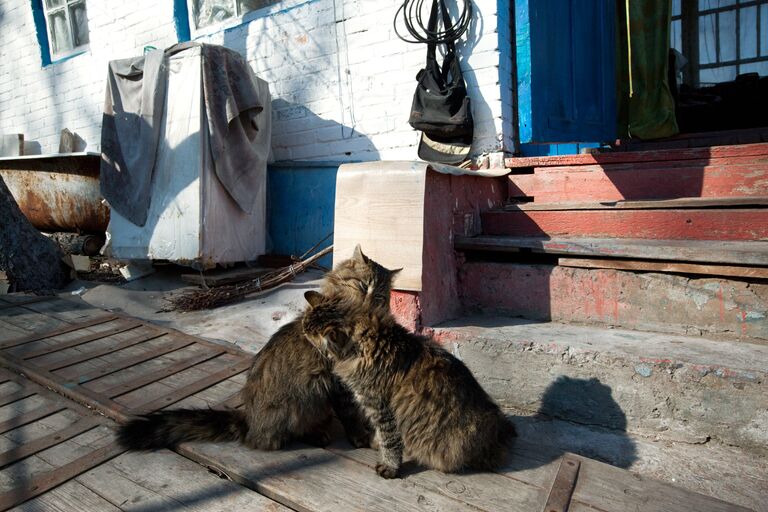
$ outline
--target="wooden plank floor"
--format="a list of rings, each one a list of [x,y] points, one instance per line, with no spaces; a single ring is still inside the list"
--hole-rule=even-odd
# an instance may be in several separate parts
[[[170,407],[238,406],[237,396],[250,356],[236,349],[62,299],[36,300],[28,297],[0,296],[0,364],[6,368],[0,378],[0,500],[2,510],[17,504],[19,510],[202,510],[393,511],[533,511],[550,510],[725,511],[747,509],[639,477],[627,471],[581,457],[547,452],[523,439],[517,443],[507,465],[494,473],[445,474],[407,465],[404,478],[388,481],[375,475],[376,452],[353,449],[341,439],[325,449],[298,445],[276,452],[249,451],[233,443],[182,445],[177,452],[124,453],[113,443],[114,422],[136,413]],[[200,464],[227,478],[221,479]]]

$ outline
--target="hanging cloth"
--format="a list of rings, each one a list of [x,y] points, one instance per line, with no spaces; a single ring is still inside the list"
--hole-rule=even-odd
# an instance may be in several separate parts
[[[618,122],[618,136],[648,140],[672,136],[679,132],[675,116],[675,107],[668,80],[669,47],[671,12],[671,0],[618,0],[617,5],[617,20]]]

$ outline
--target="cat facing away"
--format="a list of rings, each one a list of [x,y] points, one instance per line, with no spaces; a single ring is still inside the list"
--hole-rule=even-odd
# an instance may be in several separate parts
[[[252,448],[266,450],[279,449],[292,440],[298,440],[321,446],[330,442],[330,431],[334,415],[340,420],[351,443],[356,447],[370,446],[372,432],[347,388],[332,374],[330,361],[307,339],[302,330],[302,315],[278,330],[259,353],[255,355],[242,392],[243,408],[226,410],[200,409],[184,409],[161,411],[132,419],[118,429],[118,441],[127,449],[146,450],[176,446],[182,442],[199,441],[219,442],[238,441]],[[371,305],[371,309],[388,311],[392,277],[396,271],[390,271],[364,255],[358,245],[355,249],[353,257],[340,263],[326,275],[321,288],[324,294],[346,304],[366,303]]]
[[[379,462],[375,471],[384,478],[395,478],[405,455],[422,465],[445,472],[455,472],[465,469],[488,470],[498,468],[506,459],[510,441],[516,434],[514,427],[480,385],[464,364],[429,338],[411,333],[397,323],[389,312],[364,303],[351,303],[310,291],[305,296],[310,305],[303,317],[303,329],[307,337],[333,361],[333,371],[352,392],[376,431],[379,447]]]

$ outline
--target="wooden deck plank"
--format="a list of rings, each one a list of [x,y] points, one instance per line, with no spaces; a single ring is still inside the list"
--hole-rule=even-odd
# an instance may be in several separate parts
[[[110,342],[105,346],[94,349],[87,352],[80,352],[74,355],[42,364],[38,361],[35,363],[51,371],[53,371],[94,359],[122,350],[126,348],[165,336],[163,333],[145,333],[134,336],[122,341],[113,339],[107,340]]]
[[[730,158],[730,157],[761,156],[768,154],[768,143],[751,144],[697,148],[623,152],[535,157],[513,157],[505,159],[506,168],[516,168],[564,165],[584,165],[618,163],[680,160]]]
[[[523,237],[581,237],[636,238],[658,240],[767,241],[768,237],[768,209],[735,209],[604,210],[542,211],[489,211],[481,214],[483,234]]]
[[[623,512],[629,510],[641,510],[649,512],[748,512],[749,509],[725,502],[700,494],[691,492],[643,477],[597,461],[578,456],[573,456],[579,459],[581,466],[572,498],[572,505],[569,511],[602,510],[606,512]]]
[[[249,369],[251,364],[250,360],[241,360],[218,372],[211,374],[204,378],[191,383],[182,388],[177,389],[171,393],[145,403],[135,409],[135,414],[142,414],[169,406],[232,376],[245,371]]]
[[[22,359],[32,359],[55,352],[85,344],[90,342],[96,340],[135,329],[141,325],[139,321],[128,322],[121,320],[116,322],[116,326],[102,332],[93,333],[79,336],[71,340],[54,344],[46,347],[41,347],[25,352]]]
[[[8,340],[0,343],[0,349],[5,349],[44,339],[53,337],[95,325],[110,322],[118,318],[114,315],[106,314],[99,317],[87,321],[74,324],[67,324],[55,329],[46,331],[38,334],[33,334],[19,338]],[[24,314],[31,319],[41,319],[56,320],[43,314],[32,312],[28,312]],[[24,327],[37,332],[41,330],[36,326]],[[11,317],[4,317],[9,322]]]
[[[157,371],[143,375],[133,380],[116,385],[100,392],[106,396],[113,398],[130,392],[162,379],[213,358],[218,357],[221,353],[202,351],[198,355],[184,359],[176,363],[164,367]]]
[[[77,481],[71,480],[58,487],[19,506],[12,508],[10,512],[70,512],[74,511],[83,512],[120,512],[120,508],[109,502]]]
[[[76,323],[92,319],[108,312],[103,309],[97,308],[78,299],[71,299],[60,296],[55,300],[23,306],[26,310],[47,316],[68,323]]]
[[[180,446],[178,452],[221,472],[230,478],[292,509],[303,512],[336,512],[344,510],[363,510],[368,512],[415,511],[443,512],[477,510],[463,502],[444,495],[421,488],[417,489],[403,479],[383,480],[371,468],[322,449],[297,446],[274,452],[244,450],[241,446],[231,443],[191,443]]]
[[[178,510],[202,512],[258,511],[281,512],[290,510],[275,502],[233,482],[216,477],[199,465],[168,450],[146,453],[126,453],[101,466],[78,477],[76,481],[93,490],[113,504],[131,509],[148,510]]]
[[[25,413],[13,417],[4,421],[0,421],[0,434],[32,422],[60,411],[66,408],[66,404],[59,402],[52,402]]]
[[[582,210],[648,210],[671,209],[716,208],[751,207],[764,207],[768,205],[768,197],[764,196],[754,197],[704,198],[699,197],[650,200],[620,200],[545,202],[530,202],[505,205],[504,210],[509,211],[559,211]]]
[[[455,236],[454,245],[457,250],[477,250],[507,252],[517,252],[527,250],[536,253],[643,259],[716,263],[762,266],[768,266],[768,242],[754,241],[744,242],[728,241],[672,240],[622,239],[591,237],[536,237],[490,236],[483,235],[475,237]]]
[[[580,466],[580,461],[569,454],[565,454],[561,459],[559,467],[551,487],[544,509],[548,512],[567,512],[576,483]]]
[[[69,426],[28,442],[21,446],[0,453],[0,469],[4,468],[18,461],[35,454],[43,451],[57,444],[64,442],[85,432],[97,426],[101,421],[92,417],[84,417]]]
[[[59,485],[92,468],[122,453],[124,450],[115,443],[111,443],[106,446],[93,451],[65,465],[44,473],[39,473],[31,475],[24,484],[6,492],[0,493],[0,511],[20,504]]]
[[[446,474],[432,470],[412,467],[404,476],[404,481],[417,487],[432,492],[441,493],[460,501],[475,509],[494,511],[500,510],[526,512],[542,509],[546,496],[545,489],[517,479],[511,479],[503,474],[470,472],[465,474]],[[329,448],[333,453],[367,466],[365,470],[373,473],[378,459],[378,452],[370,449],[354,449],[346,442],[336,441]]]
[[[735,196],[764,196],[768,194],[768,159],[757,160],[750,157],[739,160],[732,160],[727,163],[711,164],[706,161],[689,161],[672,167],[666,163],[614,165],[592,165],[588,166],[536,168],[533,174],[512,174],[508,176],[508,187],[509,197],[533,197],[534,202],[593,201],[632,199],[636,200],[655,199],[667,199],[691,197],[716,198]]]

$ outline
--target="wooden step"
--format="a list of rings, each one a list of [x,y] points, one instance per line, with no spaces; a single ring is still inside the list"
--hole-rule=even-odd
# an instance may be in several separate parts
[[[677,209],[716,208],[721,209],[739,207],[768,207],[768,196],[757,196],[755,197],[725,197],[713,198],[703,197],[668,199],[650,200],[624,200],[604,201],[540,203],[536,202],[510,203],[504,206],[505,211],[553,211],[576,210],[654,210]]]
[[[599,210],[543,211],[511,211],[495,210],[481,214],[483,233],[487,235],[504,235],[518,237],[589,237],[612,238],[638,238],[654,240],[700,240],[745,241],[768,240],[768,209],[749,209],[745,208],[727,209],[614,209]]]
[[[462,251],[483,251],[514,252],[527,251],[536,253],[596,257],[629,258],[636,259],[745,265],[750,266],[768,266],[768,242],[764,241],[680,240],[655,240],[624,238],[560,237],[530,237],[490,236],[484,235],[475,237],[457,236],[454,241],[455,249]]]
[[[750,144],[696,148],[674,149],[647,151],[608,152],[602,153],[537,157],[513,157],[505,159],[506,168],[515,169],[554,166],[562,166],[649,162],[664,162],[676,160],[708,160],[722,158],[763,156],[768,155],[768,143],[759,143],[757,144]]]
[[[512,174],[508,176],[509,198],[532,197],[535,202],[570,202],[694,198],[768,197],[768,158],[764,155],[722,159],[684,160],[675,161],[601,164],[543,167],[535,167],[533,174]]]

